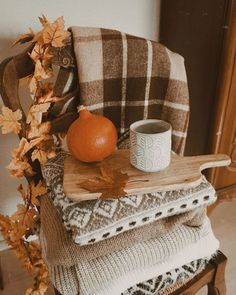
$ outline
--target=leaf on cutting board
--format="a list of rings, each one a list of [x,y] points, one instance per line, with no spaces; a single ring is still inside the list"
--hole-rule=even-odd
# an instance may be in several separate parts
[[[122,173],[120,169],[113,170],[112,168],[105,166],[101,166],[100,168],[101,176],[95,177],[94,179],[90,179],[83,182],[79,184],[80,187],[85,189],[93,193],[101,193],[100,199],[109,199],[122,197],[127,195],[127,194],[124,189],[129,179],[129,177],[127,173]]]

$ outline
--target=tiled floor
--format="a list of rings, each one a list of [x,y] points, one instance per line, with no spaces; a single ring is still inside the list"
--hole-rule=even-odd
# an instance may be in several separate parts
[[[236,201],[233,202],[220,204],[220,206],[215,209],[211,217],[213,229],[217,237],[221,243],[221,250],[228,258],[226,273],[227,295],[235,295],[236,293],[236,225]],[[32,281],[27,275],[19,266],[19,264],[15,257],[12,255],[11,251],[5,251],[1,253],[1,266],[3,274],[4,287],[5,287],[3,291],[0,291],[0,295],[20,295],[24,294],[24,290],[31,285]],[[206,289],[200,291],[197,295],[206,295]],[[46,295],[53,295],[54,293],[51,288]]]

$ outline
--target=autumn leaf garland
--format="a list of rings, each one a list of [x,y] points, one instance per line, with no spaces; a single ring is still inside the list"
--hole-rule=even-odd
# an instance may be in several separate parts
[[[25,176],[29,185],[25,188],[21,185],[17,188],[24,204],[18,204],[16,212],[10,216],[6,216],[0,215],[0,229],[6,241],[12,248],[24,267],[30,272],[34,274],[34,286],[26,290],[26,295],[44,295],[49,285],[49,277],[47,268],[42,258],[41,251],[39,244],[35,242],[29,242],[27,238],[34,233],[39,221],[39,198],[48,192],[42,181],[38,182],[35,181],[35,172],[32,165],[37,159],[41,165],[45,164],[48,159],[55,156],[55,149],[53,136],[49,134],[51,126],[50,121],[43,121],[43,117],[48,111],[52,103],[59,101],[63,98],[54,96],[53,91],[53,84],[47,80],[54,75],[52,66],[53,48],[59,48],[64,47],[68,38],[71,34],[64,29],[64,22],[63,17],[59,17],[56,21],[51,22],[44,16],[38,18],[42,26],[42,30],[35,34],[31,28],[28,33],[19,37],[12,45],[30,42],[34,45],[32,51],[28,54],[35,64],[34,73],[27,78],[27,82],[32,100],[32,103],[26,116],[26,136],[20,139],[19,146],[12,151],[12,158],[10,163],[7,167],[10,171],[11,175],[19,178]],[[3,105],[0,117],[0,125],[2,134],[7,134],[12,132],[19,135],[22,129],[21,125],[23,115],[21,110],[13,111]]]

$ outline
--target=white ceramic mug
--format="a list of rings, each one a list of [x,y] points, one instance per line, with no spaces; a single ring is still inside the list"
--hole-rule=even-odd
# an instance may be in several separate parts
[[[130,127],[130,161],[133,166],[140,170],[147,172],[153,172],[160,171],[166,168],[170,164],[171,156],[171,125],[165,121],[153,119],[147,119],[134,122]]]

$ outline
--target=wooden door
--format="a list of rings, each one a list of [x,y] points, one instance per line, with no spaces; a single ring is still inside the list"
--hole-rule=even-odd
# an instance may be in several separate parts
[[[217,153],[224,153],[230,155],[232,162],[230,166],[228,167],[218,169],[214,169],[209,175],[210,180],[216,188],[229,198],[236,197],[236,1],[233,0],[229,11],[229,20],[227,32],[224,42],[224,48],[220,70],[220,77],[219,75],[217,102],[215,110],[214,123],[212,130],[210,144],[210,152]]]
[[[230,199],[236,196],[236,63],[235,59],[236,51],[236,0],[201,0],[197,1],[187,0],[162,0],[161,6],[160,41],[172,50],[184,55],[188,80],[190,95],[190,126],[187,141],[187,154],[218,153],[225,153],[232,157],[232,164],[226,168],[219,168],[212,170],[208,174],[208,178],[218,191],[220,198],[224,199],[226,198]]]

